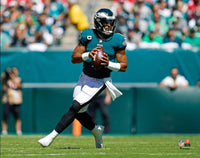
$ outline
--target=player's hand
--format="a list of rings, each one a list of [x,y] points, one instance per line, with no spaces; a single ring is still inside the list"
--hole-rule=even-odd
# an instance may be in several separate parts
[[[97,50],[101,48],[99,47],[94,48],[91,52],[90,50],[89,57],[92,57],[90,58],[94,59],[96,54],[97,54]]]
[[[108,66],[109,60],[108,54],[104,53],[103,52],[103,56],[101,60],[101,65],[104,66]]]

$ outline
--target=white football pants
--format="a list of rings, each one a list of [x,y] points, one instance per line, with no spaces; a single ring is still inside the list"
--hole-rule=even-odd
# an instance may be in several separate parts
[[[82,72],[80,76],[79,80],[74,89],[74,91],[73,96],[74,100],[78,101],[81,105],[86,104],[88,104],[84,106],[84,107],[79,110],[79,114],[80,113],[87,111],[87,109],[89,105],[89,103],[94,96],[105,87],[104,84],[104,79],[99,79],[90,77],[86,75]],[[110,79],[111,81],[111,78]]]

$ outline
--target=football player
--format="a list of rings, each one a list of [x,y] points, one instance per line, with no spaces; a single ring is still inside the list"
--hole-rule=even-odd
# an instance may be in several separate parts
[[[66,112],[58,123],[55,129],[48,135],[38,141],[41,145],[45,147],[50,145],[54,139],[58,135],[66,128],[72,123],[75,118],[86,128],[91,131],[95,138],[96,148],[102,148],[103,146],[102,134],[104,130],[104,127],[100,125],[98,126],[93,123],[91,116],[87,112],[88,104],[100,93],[107,87],[105,82],[109,80],[111,83],[111,79],[110,77],[111,71],[120,71],[124,72],[127,68],[127,58],[125,53],[126,43],[124,36],[120,34],[114,33],[116,26],[116,18],[110,9],[103,8],[97,11],[94,17],[94,25],[95,29],[87,29],[83,31],[80,36],[79,43],[74,50],[71,59],[72,63],[83,63],[83,71],[81,75],[77,84],[74,89],[73,100],[72,104],[68,111]],[[95,69],[92,64],[92,60],[100,47],[99,46],[103,47],[105,51],[101,60],[101,65],[102,65],[100,69]]]

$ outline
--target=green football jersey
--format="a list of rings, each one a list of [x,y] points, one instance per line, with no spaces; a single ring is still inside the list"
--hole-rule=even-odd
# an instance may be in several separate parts
[[[120,35],[122,34],[115,33],[111,36],[106,39],[103,39],[98,36],[95,29],[87,29],[83,31],[82,30],[79,40],[79,42],[85,46],[86,48],[86,52],[90,52],[90,51],[98,46],[102,46],[107,54],[108,54],[110,62],[111,61],[116,62],[116,56],[115,52],[126,48],[126,42],[124,36]],[[92,60],[90,57],[88,60],[84,61],[83,66],[83,72],[87,75],[91,77],[97,78],[101,78],[110,77],[111,70],[106,67],[103,67],[97,70],[95,70],[92,66]]]

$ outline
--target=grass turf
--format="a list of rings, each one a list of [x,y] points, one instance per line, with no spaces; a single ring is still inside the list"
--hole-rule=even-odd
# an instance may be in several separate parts
[[[27,157],[36,158],[97,158],[103,157],[104,158],[135,158],[133,157],[142,158],[149,158],[153,157],[160,158],[160,157],[165,158],[191,158],[200,157],[200,135],[145,135],[123,136],[104,136],[104,149],[95,149],[94,138],[91,136],[81,136],[77,137],[68,135],[62,135],[58,136],[54,142],[48,147],[44,148],[37,143],[37,140],[44,136],[38,135],[24,135],[22,136],[10,135],[7,136],[1,136],[1,152],[0,158],[25,158]],[[181,139],[189,139],[191,146],[189,149],[180,149],[177,141]]]

